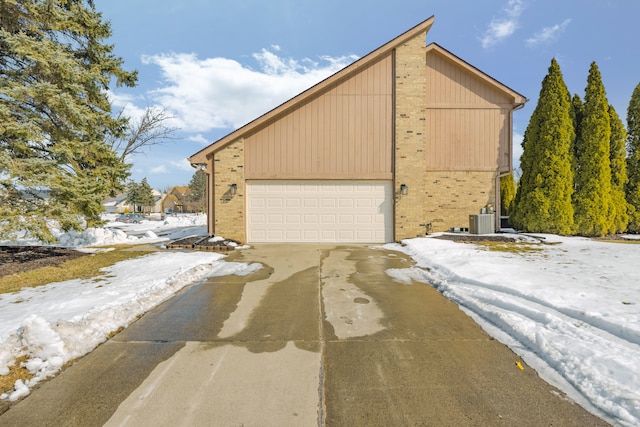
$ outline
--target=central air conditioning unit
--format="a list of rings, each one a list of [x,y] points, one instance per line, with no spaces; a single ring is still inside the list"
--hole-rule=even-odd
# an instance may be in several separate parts
[[[495,233],[495,221],[494,214],[477,214],[469,216],[469,234],[491,234]]]

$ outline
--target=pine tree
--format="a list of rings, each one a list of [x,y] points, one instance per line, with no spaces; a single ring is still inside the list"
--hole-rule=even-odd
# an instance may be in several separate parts
[[[102,199],[120,189],[128,174],[128,167],[105,141],[108,137],[121,135],[126,125],[126,120],[112,118],[107,90],[112,83],[134,86],[137,76],[122,69],[122,60],[112,55],[113,46],[102,42],[111,35],[109,23],[104,23],[90,0],[22,0],[17,2],[1,1],[0,13],[0,239],[13,239],[18,232],[48,242],[56,241],[47,226],[49,218],[57,221],[63,230],[80,229],[85,221],[90,227],[101,223]]]
[[[125,202],[133,207],[133,212],[137,212],[137,206],[139,205],[138,201],[140,200],[140,185],[134,181],[130,181],[127,186],[127,190]]]
[[[206,211],[207,189],[207,174],[202,170],[198,168],[192,177],[188,187],[192,191],[189,197],[191,202],[192,202],[196,205],[199,212],[203,212]]]
[[[127,186],[127,191],[126,202],[133,206],[133,212],[146,211],[155,204],[155,200],[153,195],[153,191],[151,187],[148,183],[145,176],[139,184],[131,180]]]
[[[142,180],[138,187],[138,195],[137,204],[143,207],[143,211],[148,211],[154,206],[155,202],[153,191],[151,187],[148,183],[146,177],[142,179]]]
[[[628,151],[627,164],[628,182],[626,186],[626,197],[629,207],[630,219],[628,228],[629,232],[640,233],[640,82],[634,89],[627,111],[627,153]]]
[[[513,174],[509,174],[500,178],[500,188],[501,206],[501,210],[500,214],[503,216],[509,216],[511,213],[514,200],[516,192],[516,188]]]
[[[546,232],[566,235],[574,232],[573,217],[574,213],[571,201],[573,186],[573,177],[571,148],[574,137],[574,132],[571,111],[571,96],[564,82],[558,63],[553,58],[546,77],[543,80],[538,103],[532,115],[524,135],[521,162],[522,175],[517,190],[512,222],[516,228],[531,232]]]
[[[607,99],[605,91],[597,65],[594,61],[590,67],[582,112],[582,119],[580,125],[580,138],[576,140],[577,168],[574,197],[575,220],[578,234],[586,236],[603,236],[615,232],[614,218],[615,214],[611,195],[612,191],[610,157],[610,151],[611,131]]]
[[[625,195],[625,187],[628,181],[626,161],[626,149],[625,145],[627,136],[624,126],[613,106],[609,104],[609,113],[611,134],[610,141],[610,156],[611,178],[612,191],[611,195],[614,212],[614,232],[618,233],[626,231],[629,222],[628,207]]]

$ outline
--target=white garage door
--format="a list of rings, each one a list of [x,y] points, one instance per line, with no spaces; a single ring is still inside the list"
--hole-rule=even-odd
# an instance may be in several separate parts
[[[390,242],[392,238],[392,185],[390,181],[247,181],[247,223],[248,243],[279,242],[321,242],[378,243]]]

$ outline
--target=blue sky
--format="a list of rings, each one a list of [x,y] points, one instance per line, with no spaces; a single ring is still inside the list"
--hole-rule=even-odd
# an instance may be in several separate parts
[[[126,69],[139,71],[139,85],[135,88],[114,88],[112,95],[115,104],[133,117],[149,106],[164,106],[175,118],[173,125],[180,128],[175,142],[147,149],[145,153],[134,157],[132,178],[138,182],[144,177],[157,189],[188,183],[194,171],[185,158],[240,126],[248,122],[433,15],[435,22],[427,37],[427,42],[435,42],[530,99],[526,107],[514,114],[514,147],[516,162],[521,151],[520,142],[538,98],[541,83],[554,56],[559,61],[568,90],[583,97],[590,63],[595,60],[601,72],[609,101],[626,124],[626,109],[635,86],[640,83],[640,58],[636,39],[640,2],[636,0],[325,0],[170,0],[95,0],[96,7],[111,24],[116,55],[124,59]]]

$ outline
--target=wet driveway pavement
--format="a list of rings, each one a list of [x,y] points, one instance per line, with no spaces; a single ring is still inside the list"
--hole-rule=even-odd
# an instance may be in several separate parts
[[[540,379],[532,368],[518,369],[518,356],[483,332],[470,318],[430,286],[416,283],[408,285],[394,281],[384,271],[390,268],[409,268],[414,264],[405,255],[384,249],[363,246],[261,245],[232,254],[227,261],[260,262],[265,266],[253,275],[216,277],[186,289],[77,362],[0,417],[0,425],[219,426],[231,425],[280,426],[381,426],[550,425],[579,426],[608,425],[565,398],[562,393]]]

